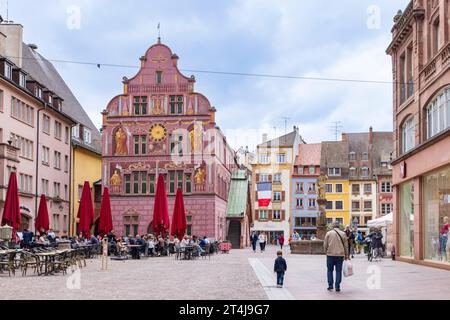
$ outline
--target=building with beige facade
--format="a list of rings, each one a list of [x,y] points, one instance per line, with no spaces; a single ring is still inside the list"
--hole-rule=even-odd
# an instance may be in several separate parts
[[[251,230],[253,231],[266,233],[270,242],[282,233],[287,240],[292,230],[292,199],[292,176],[294,165],[298,152],[299,145],[304,142],[300,135],[297,127],[290,133],[269,141],[263,141],[263,143],[257,146],[255,164],[252,165],[253,177],[252,187],[255,195],[253,224]],[[269,206],[260,206],[258,203],[258,184],[269,183],[271,187],[271,193],[272,197]]]

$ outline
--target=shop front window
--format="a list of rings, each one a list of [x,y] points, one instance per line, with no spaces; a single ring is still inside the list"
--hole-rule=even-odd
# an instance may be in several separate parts
[[[400,203],[400,255],[406,257],[414,257],[414,214],[413,183],[407,183],[401,186]]]
[[[423,185],[424,217],[424,237],[425,259],[450,263],[450,252],[449,231],[450,203],[450,167],[424,177]]]

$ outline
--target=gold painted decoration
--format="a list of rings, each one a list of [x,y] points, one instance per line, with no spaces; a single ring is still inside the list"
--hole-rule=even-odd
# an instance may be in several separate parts
[[[161,124],[156,124],[152,125],[149,132],[151,139],[155,142],[161,142],[165,140],[167,136],[167,129]]]
[[[110,185],[113,186],[120,186],[122,181],[121,178],[119,171],[120,170],[115,170],[115,171],[110,180]]]
[[[155,101],[155,105],[153,109],[153,115],[159,115],[163,113],[163,110],[161,105],[161,101],[160,99],[156,99]]]
[[[121,156],[126,155],[128,154],[127,145],[127,136],[123,128],[119,128],[115,134],[116,150],[115,154]]]
[[[201,168],[197,169],[196,173],[194,179],[195,177],[195,183],[198,185],[203,185],[205,183],[206,173],[204,168],[203,167],[199,167]]]
[[[156,57],[152,58],[152,62],[154,63],[158,63],[159,64],[165,62],[167,59],[162,56],[162,54],[160,54]]]

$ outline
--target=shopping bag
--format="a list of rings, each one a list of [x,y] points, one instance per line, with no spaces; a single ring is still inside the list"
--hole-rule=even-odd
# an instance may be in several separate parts
[[[344,261],[343,270],[344,277],[349,277],[353,275],[354,273],[353,269],[353,265],[348,261]]]

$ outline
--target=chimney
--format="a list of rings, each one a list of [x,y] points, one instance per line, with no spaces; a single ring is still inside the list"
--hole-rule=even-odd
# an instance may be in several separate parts
[[[262,136],[262,143],[266,143],[268,140],[268,134],[266,133],[265,132]]]
[[[373,135],[373,129],[371,126],[369,129],[369,144],[372,145],[373,143],[374,138]]]
[[[342,133],[342,141],[344,142],[348,142],[348,134],[346,133]]]
[[[4,33],[0,32],[0,55],[5,56],[6,56],[6,41],[7,37]]]
[[[0,54],[7,57],[11,61],[20,68],[22,68],[22,60],[23,30],[23,26],[19,24],[0,23],[0,33],[4,34],[5,37],[0,37]]]

